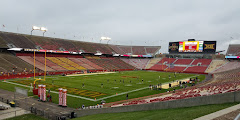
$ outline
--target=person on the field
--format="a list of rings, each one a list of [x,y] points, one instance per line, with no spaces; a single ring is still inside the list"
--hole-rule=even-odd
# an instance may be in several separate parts
[[[101,83],[101,88],[103,88],[103,83]]]
[[[128,93],[126,96],[126,100],[128,100]]]
[[[124,79],[123,82],[124,84]]]
[[[143,84],[143,80],[142,78],[142,82]]]
[[[171,88],[171,83],[169,83],[169,88]]]
[[[131,79],[130,82],[131,84]]]
[[[47,96],[47,100],[49,103],[50,99],[50,94],[48,92]]]
[[[82,88],[84,88],[85,84],[84,86],[84,82],[82,85]]]
[[[121,79],[120,82],[121,84]]]
[[[160,75],[159,78],[160,80]]]
[[[50,93],[49,102],[52,102],[52,97]]]

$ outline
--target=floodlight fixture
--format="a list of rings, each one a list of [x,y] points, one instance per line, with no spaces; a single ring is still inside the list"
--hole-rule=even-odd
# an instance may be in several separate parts
[[[40,30],[43,31],[43,37],[44,35],[44,34],[47,30],[47,28],[43,27],[41,27]]]
[[[101,37],[100,42],[100,44],[102,40],[107,40],[108,42],[107,41],[107,45],[108,43],[111,39],[110,37]]]
[[[32,35],[33,30],[40,30],[40,27],[34,26],[32,26],[31,35]]]
[[[43,27],[41,27],[40,30],[43,31],[47,31],[47,28]]]
[[[32,26],[32,29],[35,30],[40,30],[40,27],[34,26]]]

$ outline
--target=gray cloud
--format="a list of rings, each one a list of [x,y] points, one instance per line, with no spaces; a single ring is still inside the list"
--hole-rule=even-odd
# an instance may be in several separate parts
[[[161,52],[167,52],[168,42],[185,40],[189,38],[194,38],[198,40],[217,40],[217,50],[226,50],[228,45],[233,36],[232,44],[239,43],[239,32],[240,24],[238,23],[240,19],[240,6],[239,8],[240,1],[236,0],[193,0],[170,0],[166,1],[160,0],[83,0],[72,0],[68,1],[58,0],[43,0],[39,1],[23,0],[2,0],[0,10],[0,24],[5,24],[5,28],[0,27],[0,30],[30,34],[31,28],[32,25],[45,26],[50,30],[44,35],[51,37],[56,37],[70,39],[93,42],[99,42],[100,36],[105,35],[112,38],[111,44],[136,45],[161,45],[162,49]],[[34,35],[42,35],[41,31],[33,31]]]

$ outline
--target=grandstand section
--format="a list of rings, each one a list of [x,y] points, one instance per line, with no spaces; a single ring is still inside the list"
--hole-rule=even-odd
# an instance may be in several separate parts
[[[146,67],[146,69],[149,69],[150,68],[161,60],[161,58],[154,58],[150,59]]]
[[[94,69],[99,69],[99,70],[103,69],[103,68],[92,62],[85,58],[80,58],[77,60],[81,61],[86,64],[90,66],[96,68]]]
[[[212,62],[209,66],[205,72],[208,73],[209,73],[218,68],[228,62],[225,60],[212,60]]]
[[[140,46],[136,46],[132,47],[132,54],[135,55],[146,55],[147,53],[144,47]]]
[[[116,53],[121,54],[142,55],[154,55],[159,51],[160,47],[161,46],[133,46],[113,45],[103,44],[97,43],[85,42],[79,41],[67,40],[56,38],[43,37],[30,35],[18,34],[14,33],[2,32],[0,34],[0,47],[7,48],[5,47],[12,48],[16,47],[23,48],[40,49],[51,50],[70,51],[88,53],[93,53],[112,54]]]
[[[133,54],[132,47],[130,46],[116,46],[124,52],[124,54],[128,54],[129,56],[129,54]]]
[[[115,45],[110,45],[110,46],[115,52],[116,53],[120,54],[135,55],[154,55],[160,50],[160,46],[131,46]]]
[[[184,72],[193,73],[204,73],[207,68],[207,66],[189,66],[191,67],[187,67],[186,71],[185,69]]]
[[[8,48],[7,44],[1,36],[0,37],[0,48]]]
[[[160,64],[156,64],[150,68],[148,69],[150,70],[163,71],[168,67],[168,66]]]
[[[240,44],[230,44],[229,46],[226,54],[230,56],[240,56]]]
[[[191,65],[197,65],[206,66],[210,65],[210,64],[212,60],[213,59],[195,59]]]
[[[52,40],[55,44],[56,42],[59,47],[59,50],[64,49],[62,50],[69,51],[77,51],[76,47],[74,45],[71,40],[56,39],[52,39]]]
[[[38,36],[33,36],[25,35],[26,37],[27,38],[32,41],[33,41],[33,42],[36,46],[37,49],[41,49],[54,50],[59,50],[59,48],[58,44],[54,42],[51,38],[43,37],[45,38]]]
[[[170,68],[172,67],[169,68],[169,66],[166,70],[166,71],[177,72],[182,72],[187,68],[185,67],[173,66],[175,67]]]
[[[65,71],[68,70],[64,68],[59,66],[59,65],[56,64],[47,59],[46,60],[46,65],[51,68],[55,70],[56,71]],[[35,57],[36,61],[38,61],[42,63],[43,64],[45,64],[45,58],[43,57],[36,57],[36,59]]]
[[[240,69],[236,68],[238,69],[234,69],[226,71],[219,72],[214,74],[214,80],[210,82],[211,84],[214,83],[222,83],[220,84],[229,83],[238,83],[238,84],[240,83],[239,79],[240,75]]]
[[[30,56],[17,56],[26,62],[34,66],[34,59]],[[35,64],[36,68],[37,68],[43,71],[45,70],[45,64],[40,62],[36,60],[35,59]],[[47,66],[46,65],[46,70],[49,71],[55,71],[55,70]],[[32,68],[33,70],[33,67]]]
[[[185,65],[190,65],[193,60],[194,59],[177,59],[176,63],[175,61],[174,64]]]
[[[17,47],[20,48],[35,48],[35,44],[24,36],[19,34],[19,35],[14,33],[0,32],[0,37],[6,42],[8,47],[11,48]]]
[[[72,61],[67,58],[63,57],[58,57],[58,59],[76,68],[79,70],[84,70],[87,69],[83,67],[76,63]]]
[[[234,62],[228,62],[221,66],[212,72],[215,73],[222,72],[235,69],[239,69],[240,67],[240,62],[236,61],[232,61]]]
[[[80,59],[85,59],[83,58],[67,58],[70,60],[83,67],[90,70],[92,69],[96,69],[95,68],[81,61]]]
[[[129,65],[130,64],[125,63],[121,60],[118,58],[106,58],[102,57],[104,58],[94,57],[88,57],[87,59],[101,67],[105,69],[103,70],[116,70],[131,69],[131,70],[135,68]]]
[[[47,57],[47,59],[54,63],[55,63],[60,66],[68,70],[76,70],[78,69],[60,60],[56,57]]]
[[[177,60],[174,58],[162,58],[161,61],[158,62],[158,64],[170,64],[175,62]]]
[[[150,59],[144,59],[130,58],[124,58],[120,59],[127,63],[139,69],[145,69],[146,66],[149,60]]]
[[[12,71],[13,69],[13,67],[16,73],[19,72],[23,72],[25,69],[26,73],[27,71],[30,72],[28,71],[33,70],[33,66],[23,61],[17,57],[9,53],[5,53],[1,52],[0,55],[1,64],[0,64],[2,69],[4,70],[0,72],[5,72]]]

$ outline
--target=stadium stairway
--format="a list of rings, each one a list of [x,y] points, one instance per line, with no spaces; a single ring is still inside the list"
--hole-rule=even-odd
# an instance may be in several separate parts
[[[212,60],[211,64],[209,66],[205,72],[208,73],[209,73],[215,70],[226,63],[228,61],[222,60]]]
[[[151,68],[153,66],[161,60],[161,58],[153,58],[149,60],[147,65],[146,68],[147,69]]]

